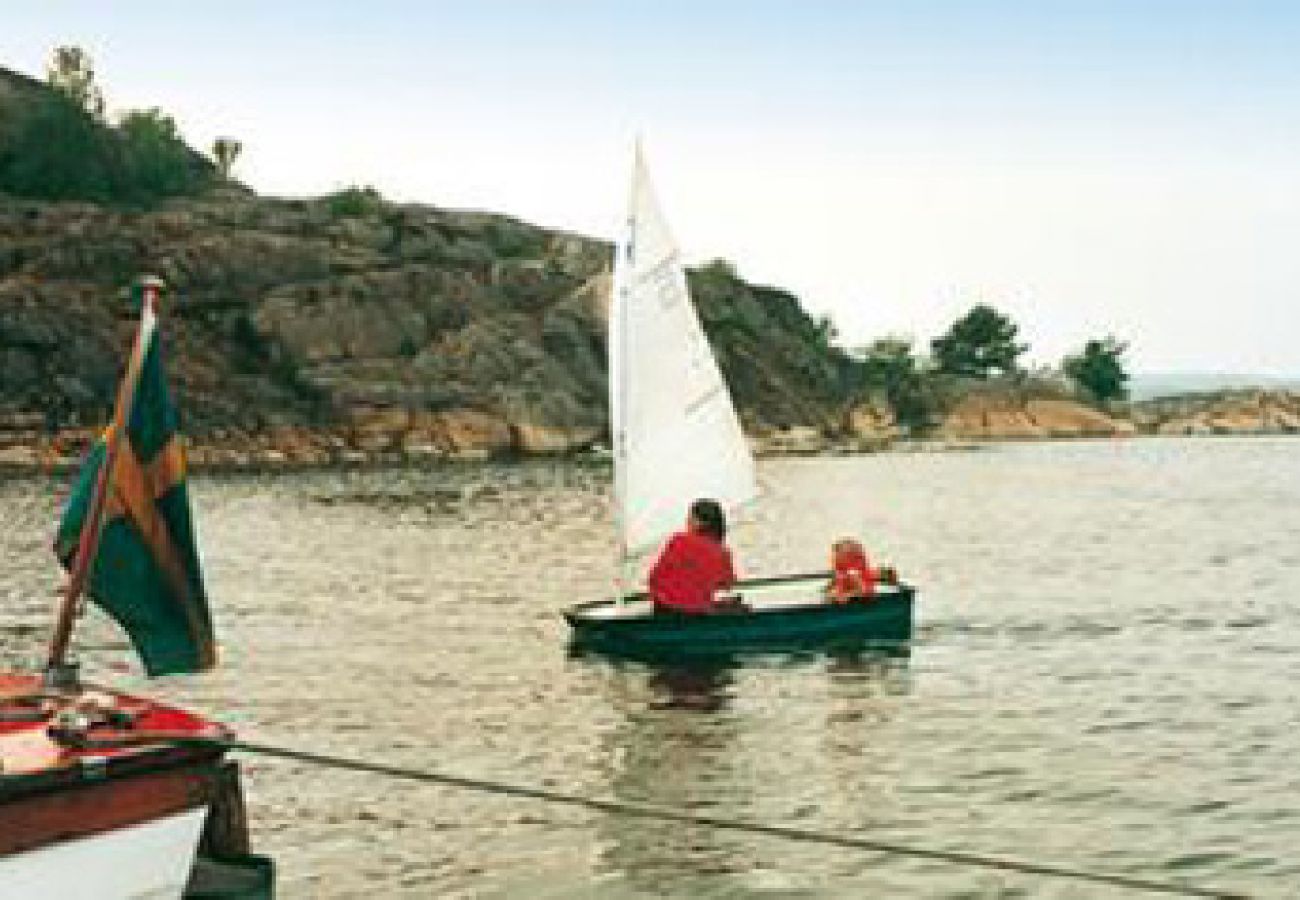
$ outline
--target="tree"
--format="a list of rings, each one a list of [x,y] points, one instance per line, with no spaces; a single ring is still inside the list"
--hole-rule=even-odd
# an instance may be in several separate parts
[[[883,392],[899,424],[911,427],[922,427],[928,424],[932,415],[934,403],[913,353],[911,339],[897,337],[884,337],[857,351],[855,355],[862,388]]]
[[[896,384],[917,372],[917,365],[912,353],[912,343],[910,339],[890,336],[878,339],[856,352],[865,384],[884,387]]]
[[[0,147],[0,190],[17,195],[55,201],[69,200],[103,202],[112,199],[114,188],[114,134],[63,93],[52,92],[35,100],[16,116],[7,140]]]
[[[819,346],[829,349],[839,335],[838,330],[833,321],[828,315],[821,315],[814,320],[814,333]]]
[[[148,204],[168,196],[195,192],[210,177],[205,163],[184,144],[172,119],[157,109],[127,113],[116,129],[104,122],[104,101],[87,54],[77,47],[57,47],[47,71],[51,89],[17,106],[11,123],[6,121],[5,139],[0,146],[0,191],[50,201],[83,201],[132,205]]]
[[[995,371],[1010,373],[1017,370],[1017,358],[1027,350],[1027,345],[1015,343],[1018,327],[1009,318],[988,305],[978,304],[952,325],[947,333],[931,342],[932,350],[939,371],[946,374],[960,375],[984,379]]]
[[[7,128],[7,139],[0,148],[0,191],[52,200],[107,200],[112,194],[112,135],[103,123],[104,100],[96,84],[88,55],[78,47],[64,46],[56,48],[47,67],[47,79],[51,89],[18,106]]]
[[[102,93],[95,83],[95,75],[89,55],[81,48],[74,46],[59,46],[53,52],[51,61],[47,67],[47,80],[51,87],[67,98],[77,107],[87,113],[97,121],[103,122],[105,105]]]
[[[1061,366],[1066,375],[1097,401],[1102,402],[1125,399],[1128,394],[1126,383],[1129,377],[1125,370],[1122,358],[1129,345],[1110,335],[1100,340],[1087,340],[1081,353],[1066,357]]]
[[[214,141],[212,149],[212,156],[215,161],[222,180],[228,180],[235,161],[242,151],[242,143],[235,139],[221,136]]]
[[[148,110],[132,111],[123,116],[117,130],[120,142],[123,177],[120,187],[121,199],[131,202],[148,203],[165,197],[192,192],[204,179],[189,149],[180,136],[175,121],[156,107]]]

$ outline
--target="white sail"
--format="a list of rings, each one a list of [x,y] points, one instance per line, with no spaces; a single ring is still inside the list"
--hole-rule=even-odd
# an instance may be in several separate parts
[[[638,146],[635,160],[626,232],[617,250],[608,332],[611,422],[615,468],[615,508],[625,556],[643,552],[683,525],[690,501],[709,496],[731,510],[757,496],[754,464],[729,395],[691,301],[678,250],[661,213]]]

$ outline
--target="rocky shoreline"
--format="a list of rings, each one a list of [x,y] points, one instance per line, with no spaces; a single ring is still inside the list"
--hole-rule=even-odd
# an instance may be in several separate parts
[[[161,317],[169,369],[196,469],[311,467],[584,455],[608,443],[605,338],[611,248],[606,242],[489,213],[390,202],[371,189],[355,187],[314,199],[261,196],[236,182],[220,181],[150,207],[43,201],[0,195],[0,468],[49,471],[76,465],[108,417],[121,364],[136,325],[125,287],[141,273],[159,274],[169,286]],[[1191,395],[1101,409],[1085,402],[1068,382],[1018,373],[989,381],[923,373],[928,410],[907,430],[835,338],[830,320],[813,318],[790,292],[747,282],[720,259],[689,272],[691,295],[755,451],[761,455],[873,452],[920,438],[936,446],[985,441],[1171,434],[1295,433],[1300,430],[1300,393],[1260,390]],[[10,117],[47,89],[0,68],[0,104]]]
[[[937,427],[920,436],[905,436],[885,408],[856,409],[842,427],[831,431],[800,425],[750,432],[751,447],[759,457],[834,455],[877,452],[940,452],[971,449],[985,442],[1152,436],[1269,435],[1300,434],[1300,391],[1241,390],[1156,399],[1107,413],[1070,400],[1035,398],[1018,401],[996,396],[969,396],[957,404]],[[346,425],[329,427],[284,426],[257,432],[218,429],[189,442],[189,466],[196,471],[285,470],[330,467],[357,467],[538,458],[542,457],[597,460],[607,457],[605,433],[598,427],[570,428],[512,423],[503,418],[469,410],[428,413],[388,410],[359,415]],[[0,471],[57,472],[74,468],[98,434],[97,428],[71,428],[46,433],[41,414],[23,413],[0,416]]]
[[[1160,398],[1133,405],[1133,422],[1144,432],[1166,435],[1279,434],[1300,434],[1300,392],[1283,390],[1259,390],[1224,391]]]
[[[182,408],[196,466],[258,464],[320,465],[371,460],[465,458],[569,454],[592,447],[606,430],[604,336],[610,247],[599,241],[490,214],[391,204],[363,193],[303,200],[271,199],[230,185],[153,211],[127,211],[82,204],[52,204],[0,198],[0,465],[61,465],[79,456],[111,409],[118,370],[135,326],[124,288],[138,272],[159,272],[170,288],[162,313],[168,372]],[[852,363],[787,291],[746,283],[726,264],[714,263],[691,273],[692,293],[746,428],[754,435],[804,427],[829,436],[841,431],[841,386]]]

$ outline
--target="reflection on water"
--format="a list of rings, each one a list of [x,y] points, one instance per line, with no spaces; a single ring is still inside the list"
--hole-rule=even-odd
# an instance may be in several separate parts
[[[853,533],[920,587],[917,636],[908,655],[767,656],[700,671],[569,657],[564,607],[612,594],[618,575],[607,507],[608,469],[558,464],[196,478],[193,495],[224,665],[209,675],[146,684],[120,635],[94,611],[80,623],[76,645],[93,677],[162,695],[227,719],[250,739],[750,820],[1281,895],[1300,882],[1300,780],[1293,763],[1300,750],[1300,605],[1300,470],[1297,441],[1220,439],[1002,446],[970,454],[778,460],[760,466],[767,494],[733,531],[741,572],[753,575],[820,567],[832,538]],[[284,897],[1013,896],[1099,896],[1075,885],[569,809],[449,789],[422,788],[282,761],[247,759],[252,817],[257,844],[279,860]],[[0,481],[0,666],[39,660],[58,579],[49,550],[61,482],[30,478]]]
[[[843,652],[833,655],[806,654],[796,659],[776,657],[674,665],[625,665],[614,670],[607,684],[609,705],[620,714],[619,724],[606,733],[604,753],[612,798],[625,802],[739,821],[775,822],[768,801],[774,785],[765,774],[766,762],[798,752],[794,777],[813,783],[844,760],[860,759],[874,729],[888,720],[891,708],[908,693],[906,648],[887,650]],[[601,859],[604,871],[635,892],[673,896],[717,890],[791,888],[773,865],[773,847],[769,838],[687,824],[634,817],[606,817],[600,830],[604,843]],[[786,696],[778,707],[737,696],[739,679],[757,672],[779,676],[794,671],[814,676],[804,684],[816,693],[810,697]],[[810,804],[798,810],[786,824],[819,819],[821,810]],[[847,790],[854,779],[846,778],[837,788]],[[837,790],[833,773],[826,788]],[[785,724],[772,729],[773,716]]]
[[[731,680],[726,668],[665,667],[643,672],[625,673],[610,686],[610,701],[623,720],[605,736],[610,795],[617,800],[689,812],[717,814],[723,804],[728,809],[746,809],[751,787],[736,767],[737,743],[742,727],[741,718],[726,708]],[[678,823],[635,818],[607,817],[600,828],[604,845],[602,867],[625,878],[630,887],[676,893],[705,877],[745,871],[752,866],[744,842],[735,834]]]
[[[701,712],[716,712],[724,708],[726,700],[726,688],[731,682],[728,676],[727,665],[694,664],[690,665],[657,667],[649,680],[650,687],[658,699],[650,701],[651,709],[666,710],[674,709]]]

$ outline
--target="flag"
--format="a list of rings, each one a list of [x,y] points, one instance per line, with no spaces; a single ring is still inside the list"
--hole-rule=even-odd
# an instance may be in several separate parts
[[[103,523],[86,591],[128,634],[150,675],[199,672],[215,665],[215,641],[201,574],[187,491],[185,455],[162,363],[162,349],[151,300],[146,297],[138,336],[127,378],[137,371],[133,395],[129,387],[124,431],[122,409],[88,454],[66,504],[54,546],[65,567],[72,568],[104,460],[113,458],[113,467],[106,480]]]

